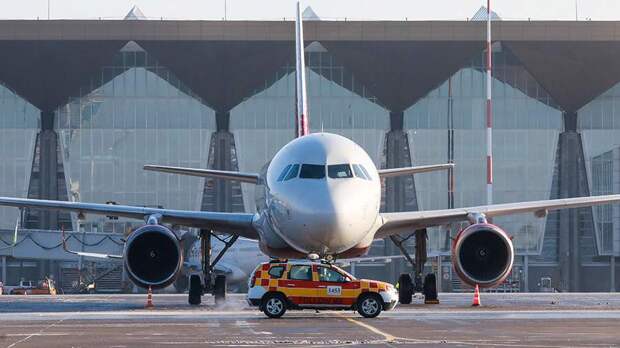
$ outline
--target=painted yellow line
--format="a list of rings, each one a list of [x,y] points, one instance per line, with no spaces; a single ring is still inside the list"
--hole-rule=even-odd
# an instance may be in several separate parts
[[[363,322],[361,322],[351,318],[345,317],[346,320],[357,325],[366,329],[378,335],[383,336],[386,342],[393,342],[398,339],[397,338],[397,337],[382,331],[375,327],[370,325]]]

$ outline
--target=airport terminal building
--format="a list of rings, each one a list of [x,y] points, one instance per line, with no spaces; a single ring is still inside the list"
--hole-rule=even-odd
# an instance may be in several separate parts
[[[289,21],[225,21],[85,20],[0,21],[0,196],[8,196],[233,212],[255,210],[255,193],[252,185],[142,171],[143,164],[155,164],[259,172],[279,148],[294,138],[295,88],[294,23]],[[444,171],[385,180],[382,211],[424,210],[483,205],[486,199],[485,116],[485,23],[474,21],[331,21],[309,20],[305,23],[310,124],[312,130],[339,133],[361,144],[380,168],[455,162],[454,181]],[[493,105],[494,203],[620,193],[620,22],[581,22],[497,21],[493,23]],[[616,291],[620,286],[620,205],[558,211],[540,219],[528,213],[493,220],[512,235],[518,253],[511,281],[519,291],[537,291],[548,284],[564,291]],[[92,215],[87,216],[0,208],[0,261],[2,281],[10,285],[22,278],[36,280],[50,273],[62,282],[73,279],[86,262],[64,255],[55,229],[78,230],[70,244],[88,251],[120,249],[120,239],[139,222]],[[451,237],[459,231],[459,225],[429,230],[430,269],[439,274],[444,291],[458,290],[460,286],[450,264]],[[401,261],[357,267],[358,274],[394,281],[408,265]],[[388,240],[375,242],[372,255],[395,255],[398,249]],[[1,248],[10,244],[17,219],[22,223],[16,248]],[[88,265],[115,272],[122,278],[122,271],[113,265]]]

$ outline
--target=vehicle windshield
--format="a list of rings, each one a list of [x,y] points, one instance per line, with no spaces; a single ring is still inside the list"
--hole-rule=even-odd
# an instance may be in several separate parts
[[[331,269],[327,267],[318,267],[318,273],[319,281],[324,282],[334,282],[343,283],[347,281],[347,277],[343,274],[334,269]]]
[[[346,178],[352,178],[353,174],[351,168],[349,164],[338,164],[336,165],[329,165],[328,168],[328,176],[331,178],[337,179]]]
[[[342,268],[332,265],[332,269],[337,270],[339,272],[352,280],[357,280],[357,278],[344,270]]]
[[[323,165],[306,164],[302,164],[300,173],[299,177],[301,178],[308,179],[321,179],[325,178],[325,166]]]

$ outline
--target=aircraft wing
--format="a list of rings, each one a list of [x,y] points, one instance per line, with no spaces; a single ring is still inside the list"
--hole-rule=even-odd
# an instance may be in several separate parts
[[[549,211],[571,208],[576,208],[607,204],[620,202],[620,195],[607,195],[603,196],[595,196],[561,199],[499,204],[484,206],[439,210],[407,212],[382,213],[381,216],[383,223],[377,232],[374,238],[384,238],[392,235],[423,228],[444,225],[455,222],[467,221],[470,214],[483,214],[488,218],[506,215],[525,213],[533,213],[537,216],[543,216]]]
[[[156,165],[145,165],[142,169],[149,171],[154,171],[167,173],[184,175],[202,177],[209,177],[222,179],[239,181],[247,183],[257,184],[259,180],[259,175],[255,173],[245,173],[233,171],[228,171],[205,169],[188,168]]]
[[[193,211],[162,209],[134,206],[88,203],[46,200],[0,197],[0,206],[45,210],[67,211],[82,214],[91,214],[129,218],[143,220],[149,216],[154,215],[162,216],[160,221],[164,223],[176,224],[191,227],[203,228],[253,239],[258,239],[258,233],[253,225],[254,215],[249,213],[228,213],[201,211]]]
[[[391,177],[421,173],[443,170],[453,169],[455,165],[451,163],[446,164],[430,165],[421,166],[397,168],[383,169],[378,170],[379,176],[382,178]]]

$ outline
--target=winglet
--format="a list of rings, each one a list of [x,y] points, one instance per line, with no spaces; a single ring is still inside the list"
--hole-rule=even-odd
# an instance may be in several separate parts
[[[296,27],[296,100],[297,104],[296,113],[296,136],[299,137],[309,134],[307,96],[305,66],[304,43],[303,24],[301,7],[301,3],[299,0],[297,3],[295,29]]]
[[[121,255],[115,255],[98,253],[82,252],[73,251],[69,249],[68,250],[67,243],[66,244],[67,239],[65,235],[64,224],[61,228],[62,246],[64,251],[71,254],[84,257],[96,258],[105,259],[121,259],[124,257]]]
[[[65,233],[64,226],[65,225],[61,226],[61,230],[62,246],[64,251],[70,253],[74,253],[69,250],[68,250],[66,242],[66,238]]]
[[[16,246],[17,244],[18,230],[20,226],[20,218],[18,218],[16,222],[15,230],[14,231],[13,242],[11,246],[12,247]]]
[[[3,247],[0,247],[0,250],[4,250],[14,248],[17,244],[17,238],[18,234],[19,224],[20,219],[18,218],[16,222],[12,243],[9,244],[3,241],[7,245]]]

